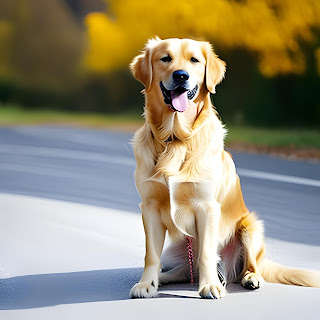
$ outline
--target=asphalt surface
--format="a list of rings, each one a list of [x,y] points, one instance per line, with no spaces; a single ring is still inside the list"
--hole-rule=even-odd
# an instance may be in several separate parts
[[[12,127],[10,128],[0,128],[0,192],[27,195],[87,204],[139,213],[139,206],[140,198],[135,188],[133,175],[135,164],[131,144],[132,134],[59,127]],[[231,151],[240,176],[245,200],[249,209],[256,212],[260,218],[265,221],[266,235],[270,237],[282,240],[314,245],[320,245],[320,164],[283,160],[262,155],[252,155]],[[297,177],[306,179],[306,183],[284,182],[281,179],[283,177]],[[265,178],[264,173],[277,175]],[[313,180],[318,183],[318,187],[312,185]],[[252,173],[258,173],[258,177],[252,177]],[[276,178],[280,176],[281,181]]]
[[[130,143],[131,134],[51,126],[53,127],[20,127],[0,128],[0,319],[126,319],[159,319],[213,317],[247,319],[248,315],[265,319],[317,319],[320,312],[320,289],[306,288],[268,284],[257,292],[249,292],[236,285],[228,285],[228,295],[220,301],[205,301],[198,299],[197,288],[189,285],[163,286],[158,299],[144,300],[128,300],[129,288],[138,280],[142,272],[144,249],[144,237],[138,204],[140,200],[134,185],[133,173],[135,164]],[[287,265],[320,270],[320,164],[289,161],[261,155],[252,155],[231,151],[240,176],[245,200],[249,209],[255,211],[265,222],[268,257]]]

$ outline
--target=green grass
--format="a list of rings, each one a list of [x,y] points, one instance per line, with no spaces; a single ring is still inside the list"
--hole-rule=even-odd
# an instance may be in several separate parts
[[[0,126],[23,125],[38,125],[53,124],[79,126],[86,127],[107,129],[133,131],[142,126],[143,120],[139,113],[113,114],[77,113],[63,111],[49,110],[28,110],[15,106],[0,106]],[[313,148],[320,149],[320,130],[300,129],[280,129],[258,128],[243,126],[227,125],[228,129],[227,144],[238,143],[247,144],[253,146],[285,147],[296,148]]]
[[[226,143],[233,143],[238,142],[247,143],[253,145],[260,145],[274,147],[308,148],[315,148],[320,149],[320,130],[302,129],[278,129],[260,128],[256,128],[244,126],[228,126],[229,131],[227,136]]]
[[[87,113],[73,112],[54,110],[49,110],[45,109],[41,110],[37,109],[30,110],[15,106],[0,106],[0,126],[23,125],[37,125],[54,124],[65,125],[80,126],[98,128],[109,128],[125,130],[134,130],[143,124],[143,118],[137,113],[136,115],[132,113],[116,114],[109,114]]]

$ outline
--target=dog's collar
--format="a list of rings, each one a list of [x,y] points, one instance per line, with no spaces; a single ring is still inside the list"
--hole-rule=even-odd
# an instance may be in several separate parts
[[[167,144],[174,141],[179,140],[175,135],[171,135],[168,137],[169,138],[165,140],[164,143]]]
[[[171,135],[164,141],[163,141],[164,144],[167,144],[175,140],[178,140],[175,135]],[[161,143],[163,143],[160,141],[159,141],[154,134],[151,128],[150,129],[150,133],[152,137],[152,138],[157,140]]]

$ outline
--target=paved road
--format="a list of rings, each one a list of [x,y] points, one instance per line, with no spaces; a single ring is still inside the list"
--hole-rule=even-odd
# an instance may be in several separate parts
[[[245,292],[238,286],[228,286],[229,296],[217,302],[183,299],[181,297],[197,297],[196,288],[189,285],[162,287],[160,298],[146,301],[127,300],[130,287],[139,278],[143,261],[144,239],[138,205],[140,199],[135,189],[133,176],[134,162],[129,134],[59,127],[12,127],[0,129],[0,319],[55,319],[59,318],[96,319],[152,318],[157,319],[170,319],[169,314],[188,319],[208,316],[247,318],[249,304],[254,317],[259,312],[261,319],[284,319],[290,314],[291,319],[305,318],[316,319],[320,311],[320,289],[300,288],[268,284],[256,293]],[[269,258],[291,266],[320,269],[320,164],[287,161],[266,156],[232,152],[240,175],[245,199],[249,209],[256,211],[265,222]],[[161,312],[165,306],[167,311],[164,316]]]
[[[27,195],[68,201],[93,205],[139,213],[139,205],[140,199],[134,185],[133,173],[135,164],[130,143],[131,134],[58,127],[15,127],[0,129],[0,192]],[[283,240],[315,245],[320,245],[320,164],[288,161],[260,155],[249,155],[244,153],[232,152],[235,161],[241,178],[243,190],[246,202],[250,210],[255,211],[266,223],[266,235]],[[296,182],[295,177],[301,178]]]

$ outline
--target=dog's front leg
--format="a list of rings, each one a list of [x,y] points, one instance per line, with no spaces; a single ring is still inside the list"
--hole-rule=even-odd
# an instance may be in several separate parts
[[[133,298],[149,298],[157,296],[158,281],[160,266],[160,259],[163,248],[166,230],[161,221],[160,213],[157,209],[157,205],[152,201],[148,201],[148,203],[142,203],[141,207],[146,239],[146,246],[145,265],[143,274],[139,282],[131,290],[129,295]]]
[[[218,241],[219,225],[221,213],[221,206],[216,202],[210,202],[198,206],[196,212],[196,219],[199,247],[199,293],[202,298],[218,299],[224,296],[226,292],[225,288],[221,283],[218,276],[217,269],[218,256],[217,255]]]

